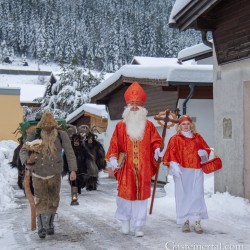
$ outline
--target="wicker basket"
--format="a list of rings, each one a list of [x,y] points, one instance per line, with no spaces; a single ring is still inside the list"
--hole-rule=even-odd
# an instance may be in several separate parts
[[[201,164],[203,172],[207,174],[214,172],[222,168],[222,162],[220,158],[218,157],[216,157],[212,159],[202,164]]]

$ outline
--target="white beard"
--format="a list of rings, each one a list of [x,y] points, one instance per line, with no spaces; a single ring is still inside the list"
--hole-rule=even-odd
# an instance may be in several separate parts
[[[146,117],[148,112],[145,108],[141,107],[137,107],[140,109],[136,111],[130,111],[131,107],[129,104],[125,109],[122,116],[126,125],[126,130],[129,136],[132,140],[140,140],[143,138],[145,129],[146,122],[147,118]]]

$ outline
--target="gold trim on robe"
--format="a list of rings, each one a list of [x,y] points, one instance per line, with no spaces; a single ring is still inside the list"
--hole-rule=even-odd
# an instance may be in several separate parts
[[[121,121],[117,123],[116,127],[111,139],[110,144],[108,151],[106,155],[106,160],[113,156],[118,157],[119,152],[126,152],[127,154],[126,160],[123,168],[115,170],[115,176],[118,182],[118,196],[124,199],[129,200],[144,200],[150,197],[151,191],[151,178],[156,174],[157,163],[154,158],[155,149],[160,147],[161,143],[161,138],[153,123],[147,120],[146,122],[144,134],[143,138],[139,141],[132,141],[126,132],[126,127],[125,122]]]

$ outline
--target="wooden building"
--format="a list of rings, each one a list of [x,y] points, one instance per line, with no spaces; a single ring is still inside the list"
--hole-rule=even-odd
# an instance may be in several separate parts
[[[123,96],[126,90],[132,82],[137,81],[142,85],[147,95],[147,101],[145,106],[148,110],[148,116],[153,116],[163,110],[169,109],[173,111],[177,108],[179,99],[184,99],[188,98],[197,99],[213,99],[212,82],[212,67],[194,65],[178,64],[175,58],[175,64],[165,66],[161,64],[161,66],[127,65],[124,66],[105,82],[101,84],[90,93],[92,103],[105,104],[108,108],[110,119],[113,120],[121,119],[121,115],[123,111],[125,104]],[[201,78],[198,76],[200,73],[205,75]],[[191,91],[192,91],[191,96],[189,96]]]
[[[75,126],[87,125],[91,128],[96,127],[100,133],[102,133],[106,131],[108,122],[107,115],[107,113],[105,109],[105,106],[103,105],[90,104],[88,103],[89,104],[84,104],[72,113],[66,117],[66,122]]]
[[[98,104],[104,104],[108,106],[109,113],[111,120],[117,120],[122,118],[121,116],[124,109],[126,105],[123,97],[125,92],[132,82],[137,81],[142,85],[147,95],[147,101],[145,105],[149,112],[148,115],[152,116],[159,113],[162,109],[167,108],[172,109],[170,110],[175,110],[177,103],[177,98],[178,92],[176,87],[166,86],[165,80],[157,80],[157,86],[155,83],[155,79],[137,79],[130,77],[120,77],[117,81],[99,94],[93,97],[91,101]],[[165,91],[168,91],[168,94],[166,98]],[[161,105],[158,104],[161,103]]]
[[[214,71],[214,86],[213,93],[214,99],[215,147],[218,153],[222,158],[224,168],[215,175],[215,191],[223,192],[227,191],[233,195],[244,197],[250,200],[250,158],[248,157],[250,149],[250,131],[248,127],[250,120],[250,38],[250,1],[246,0],[202,0],[188,1],[184,2],[177,0],[170,16],[170,26],[181,30],[194,29],[201,31],[202,37],[205,44],[209,45],[207,38],[207,32],[211,32],[213,37]]]

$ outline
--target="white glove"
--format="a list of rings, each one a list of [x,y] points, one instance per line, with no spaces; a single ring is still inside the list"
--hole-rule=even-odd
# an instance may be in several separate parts
[[[210,160],[211,160],[215,158],[214,148],[210,148],[211,152],[210,150],[209,159]]]
[[[201,149],[199,150],[198,151],[198,155],[200,156],[201,160],[200,164],[201,163],[204,163],[208,161],[208,154],[206,150]]]
[[[160,148],[156,148],[154,154],[154,158],[157,162],[160,156],[161,159],[164,155],[164,150],[160,151]]]
[[[116,157],[111,157],[109,160],[109,162],[112,168],[112,170],[116,170],[114,169],[118,168],[118,162]]]
[[[169,175],[170,175],[174,176],[178,178],[180,177],[182,173],[178,163],[170,161],[172,162],[170,162]]]

